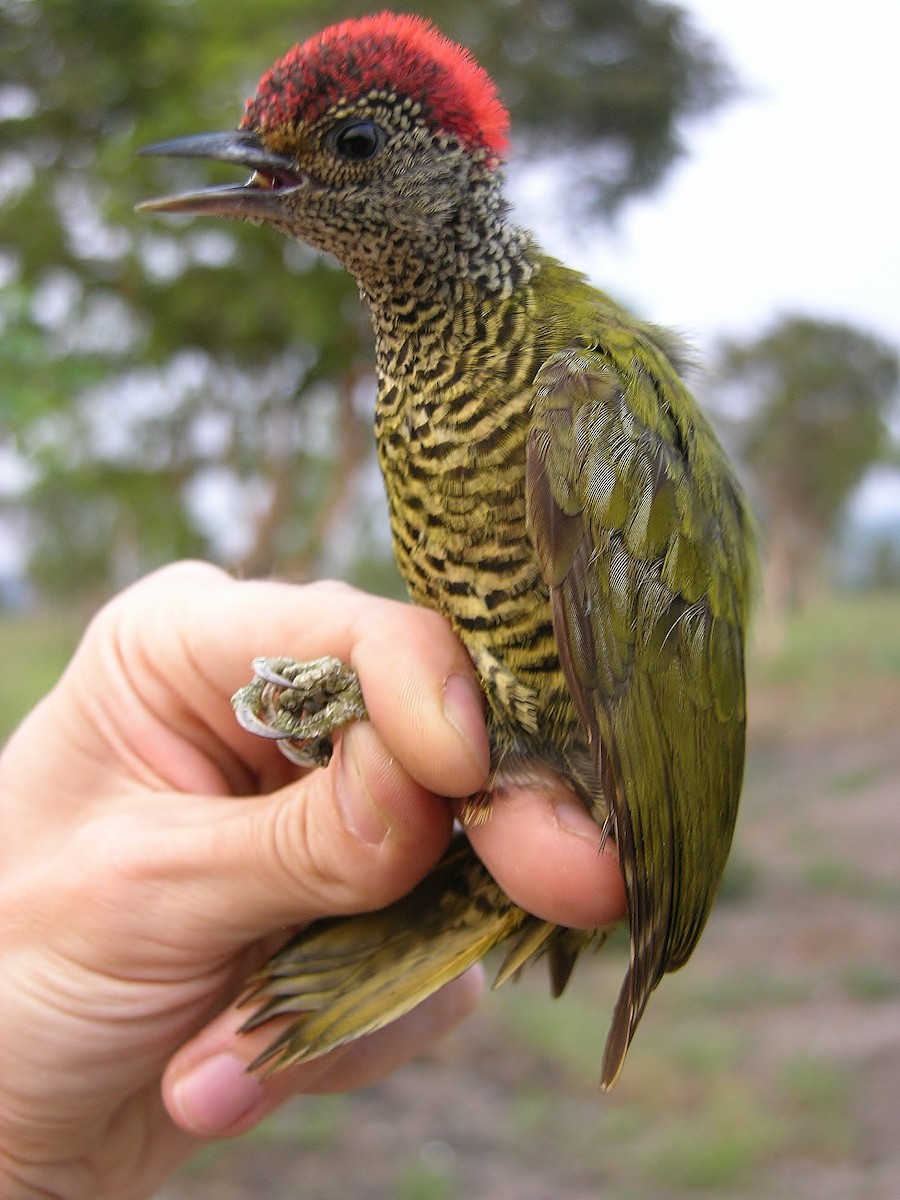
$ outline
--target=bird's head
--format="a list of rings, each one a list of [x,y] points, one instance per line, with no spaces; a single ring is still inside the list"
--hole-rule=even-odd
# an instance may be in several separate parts
[[[150,147],[144,153],[216,159],[250,168],[253,174],[244,185],[208,189],[145,202],[144,210],[216,215],[269,224],[335,255],[359,275],[361,259],[389,255],[398,234],[410,241],[432,237],[471,200],[474,179],[495,175],[506,143],[508,117],[491,80],[466,51],[443,36],[422,17],[387,13],[341,22],[293,48],[263,76],[237,131],[188,137]]]

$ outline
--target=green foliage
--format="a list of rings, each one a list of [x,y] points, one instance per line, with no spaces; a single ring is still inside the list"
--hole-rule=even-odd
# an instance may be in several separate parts
[[[741,456],[752,467],[764,493],[773,485],[780,493],[786,490],[792,503],[812,521],[831,529],[849,494],[886,448],[885,415],[895,396],[900,376],[896,351],[872,335],[845,324],[795,317],[784,319],[757,341],[746,345],[733,343],[726,349],[724,363],[728,375],[758,388],[763,401],[745,426]]]
[[[430,1162],[427,1157],[412,1160],[403,1165],[398,1175],[395,1190],[396,1200],[454,1200],[460,1193],[449,1165],[440,1161]]]
[[[870,467],[885,459],[888,449],[886,419],[897,394],[900,371],[896,350],[873,335],[850,325],[795,315],[780,319],[767,333],[749,342],[726,342],[721,349],[719,371],[727,385],[756,401],[738,432],[740,457],[752,475],[755,493],[767,530],[770,555],[772,598],[778,606],[795,605],[807,598],[823,568],[824,551],[854,490]]]
[[[648,1166],[656,1182],[691,1192],[702,1190],[712,1192],[737,1185],[746,1179],[758,1162],[778,1146],[778,1129],[774,1120],[749,1106],[744,1111],[737,1107],[722,1111],[720,1117],[704,1130],[703,1136],[698,1136],[696,1124],[693,1120],[686,1120],[665,1132],[661,1137]]]
[[[891,965],[879,960],[854,963],[844,971],[842,983],[854,998],[870,1003],[875,1003],[891,1000],[900,995],[900,972]]]
[[[81,623],[76,613],[64,613],[0,618],[0,662],[4,665],[0,673],[0,745],[31,707],[55,685],[79,638]]]
[[[716,903],[743,903],[751,899],[760,885],[760,871],[757,863],[751,859],[738,848],[733,848],[730,854],[718,889]]]
[[[756,654],[751,661],[750,674],[751,684],[801,683],[811,696],[830,696],[839,705],[846,706],[846,692],[841,693],[854,679],[861,678],[870,690],[881,679],[896,681],[900,676],[900,605],[896,594],[888,592],[863,594],[841,593],[793,617],[786,625],[782,644],[776,656]]]
[[[598,1023],[596,1003],[586,1003],[575,993],[566,994],[565,1020],[559,1020],[559,1004],[547,993],[532,987],[508,987],[498,993],[505,1017],[519,1038],[532,1050],[544,1054],[555,1063],[562,1065],[577,1078],[594,1084],[597,1076],[597,1065],[601,1058],[603,1030]]]
[[[782,1068],[782,1084],[788,1104],[794,1107],[798,1138],[806,1142],[811,1152],[821,1157],[847,1157],[855,1151],[856,1132],[848,1118],[849,1104],[847,1070],[839,1064],[808,1055],[800,1055],[787,1061]]]
[[[900,883],[884,880],[842,860],[830,857],[822,857],[808,863],[800,876],[809,888],[827,895],[842,896],[861,900],[870,905],[882,904],[891,908],[900,904]]]
[[[755,968],[742,970],[734,970],[727,976],[701,982],[690,987],[691,994],[697,1004],[728,1014],[733,1019],[738,1010],[764,1006],[796,1004],[807,999],[811,988],[807,981],[785,975],[762,972]]]
[[[273,1145],[287,1144],[301,1152],[318,1147],[327,1148],[333,1143],[342,1122],[347,1115],[349,1104],[346,1094],[325,1094],[321,1095],[306,1095],[280,1109],[266,1122],[256,1127],[245,1136],[257,1142],[267,1142]]]

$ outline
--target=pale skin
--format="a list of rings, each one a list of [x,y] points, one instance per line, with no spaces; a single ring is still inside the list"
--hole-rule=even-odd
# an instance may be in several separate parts
[[[477,683],[469,659],[443,619],[431,612],[365,595],[342,585],[239,582],[205,564],[178,564],[149,577],[114,600],[95,618],[60,683],[18,728],[0,757],[0,1200],[137,1200],[152,1196],[173,1168],[208,1140],[245,1132],[293,1094],[349,1090],[379,1079],[413,1057],[471,1012],[484,989],[480,969],[468,973],[390,1027],[322,1057],[261,1081],[243,1069],[274,1035],[272,1027],[238,1035],[244,1014],[233,1006],[247,973],[283,942],[288,930],[321,916],[373,909],[404,895],[435,864],[450,837],[453,807],[486,783],[489,753]],[[558,794],[516,790],[499,797],[489,821],[470,832],[477,851],[514,900],[549,920],[587,928],[606,924],[625,914],[624,888],[613,848],[562,787]],[[304,772],[235,723],[228,698],[248,677],[252,657],[277,651],[305,659],[333,653],[357,669],[371,720],[343,730],[328,769]]]

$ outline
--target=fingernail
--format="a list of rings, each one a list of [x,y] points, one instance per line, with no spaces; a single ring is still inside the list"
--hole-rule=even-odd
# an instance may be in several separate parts
[[[559,827],[565,831],[576,835],[591,842],[599,848],[602,834],[599,828],[584,808],[575,803],[564,800],[553,804],[554,817]]]
[[[443,710],[445,718],[457,732],[482,774],[486,776],[490,768],[490,754],[485,724],[483,694],[467,676],[452,674],[445,681],[443,692]]]
[[[337,774],[335,786],[337,799],[346,827],[363,842],[374,845],[380,845],[388,835],[391,825],[386,815],[376,803],[371,792],[367,775],[363,765],[359,743],[369,733],[364,725],[346,729],[342,736],[340,768]]]
[[[200,1135],[216,1135],[226,1133],[259,1104],[263,1094],[263,1089],[257,1077],[247,1072],[245,1064],[231,1053],[222,1052],[202,1062],[174,1084],[172,1094],[184,1127]]]

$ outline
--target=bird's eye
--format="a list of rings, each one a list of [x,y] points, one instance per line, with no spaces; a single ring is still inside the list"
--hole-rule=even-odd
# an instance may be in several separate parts
[[[369,119],[353,119],[335,129],[330,140],[335,151],[344,159],[355,162],[364,161],[373,157],[384,146],[385,134],[381,127]]]

